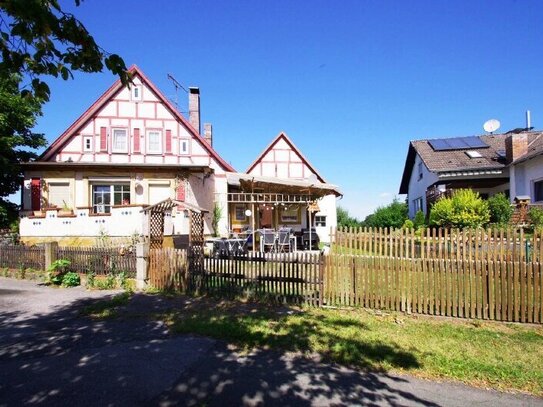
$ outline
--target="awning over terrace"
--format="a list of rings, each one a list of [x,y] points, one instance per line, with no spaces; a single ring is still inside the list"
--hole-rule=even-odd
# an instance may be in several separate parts
[[[172,209],[176,207],[180,207],[184,210],[189,210],[198,213],[205,213],[209,212],[208,210],[197,206],[187,202],[175,200],[170,198],[164,200],[153,205],[147,206],[142,209],[141,212],[164,212]]]
[[[241,192],[230,192],[228,195],[228,202],[237,203],[307,203],[312,202],[324,196],[328,195],[343,196],[336,185],[314,182],[306,180],[297,180],[272,177],[256,176],[240,173],[227,173],[227,181],[229,186],[238,188]]]

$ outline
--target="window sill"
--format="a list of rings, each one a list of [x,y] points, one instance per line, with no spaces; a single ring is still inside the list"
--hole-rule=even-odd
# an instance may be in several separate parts
[[[89,216],[92,217],[109,216],[111,216],[111,213],[89,213]]]

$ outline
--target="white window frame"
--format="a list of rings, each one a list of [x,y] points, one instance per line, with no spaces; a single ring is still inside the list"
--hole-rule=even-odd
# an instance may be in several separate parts
[[[134,101],[141,101],[142,99],[142,86],[140,85],[134,85],[131,89],[131,100]],[[136,94],[137,92],[137,96]]]
[[[86,152],[93,152],[93,142],[94,137],[92,136],[83,136],[83,151]],[[90,146],[88,148],[87,145],[87,141],[89,141]]]
[[[129,137],[128,136],[128,130],[129,129],[125,128],[116,127],[111,129],[111,151],[114,153],[128,153],[128,141]],[[124,131],[125,137],[125,147],[122,149],[117,149],[116,146],[116,131]]]
[[[132,194],[130,184],[129,182],[117,182],[113,183],[107,182],[95,182],[91,184],[91,201],[92,213],[102,214],[107,213],[111,213],[111,208],[115,206],[124,205],[122,200],[120,204],[115,204],[115,195],[120,193],[122,197],[123,192],[115,191],[115,186],[128,187],[129,198],[129,202],[126,204],[130,204],[132,200]],[[103,197],[105,193],[109,194],[109,202],[99,204],[95,202],[95,196],[97,195],[95,192],[95,187],[109,187],[109,192],[104,191],[102,194]]]
[[[146,131],[146,153],[149,154],[163,154],[163,142],[162,131],[157,129],[151,129]],[[153,133],[158,133],[159,146],[158,150],[154,151],[150,149],[150,134]]]
[[[190,153],[190,139],[188,138],[180,138],[179,141],[179,154],[182,155],[189,155]],[[187,146],[186,147],[186,149],[183,149],[183,145]]]
[[[314,221],[315,227],[326,227],[327,221],[327,216],[325,215],[315,215],[315,217]]]

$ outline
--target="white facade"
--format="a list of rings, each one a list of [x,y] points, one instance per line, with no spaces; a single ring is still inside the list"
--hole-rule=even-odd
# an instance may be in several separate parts
[[[517,196],[530,196],[531,202],[534,203],[541,203],[536,197],[534,185],[538,182],[543,181],[543,156],[537,156],[526,161],[515,164],[510,169],[510,195],[512,199]]]
[[[132,68],[135,75],[132,89],[115,84],[49,147],[36,163],[30,165],[25,174],[22,202],[20,232],[22,240],[34,243],[42,236],[44,241],[59,237],[95,237],[106,234],[113,237],[147,233],[142,208],[169,198],[182,200],[210,212],[204,216],[205,233],[212,234],[211,215],[215,202],[215,190],[226,192],[225,170],[233,170],[168,102],[165,98],[137,68]],[[166,223],[166,232],[188,234],[188,220],[184,213],[174,210]],[[225,212],[219,226],[226,229],[227,219]]]
[[[409,183],[409,191],[407,196],[408,206],[408,214],[411,219],[413,218],[418,210],[422,210],[425,213],[427,213],[427,207],[426,192],[429,187],[438,181],[438,177],[435,173],[430,172],[418,154],[417,153],[415,160]]]

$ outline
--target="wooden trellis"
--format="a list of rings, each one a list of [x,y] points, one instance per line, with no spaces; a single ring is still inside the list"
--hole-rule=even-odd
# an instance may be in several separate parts
[[[151,210],[149,214],[149,233],[150,249],[158,249],[162,248],[164,236],[164,210]]]
[[[190,251],[189,266],[191,271],[197,273],[203,271],[203,263],[204,255],[203,257],[204,239],[204,213],[200,212],[190,211],[190,226],[189,239]]]

